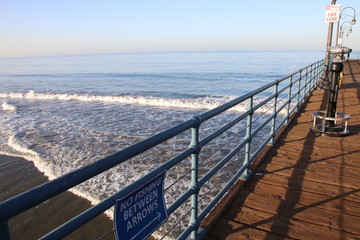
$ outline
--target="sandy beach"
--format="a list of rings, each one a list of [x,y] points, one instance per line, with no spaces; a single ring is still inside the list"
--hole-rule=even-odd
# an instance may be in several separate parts
[[[9,220],[12,239],[25,239],[23,240],[37,239],[41,236],[47,233],[69,219],[70,219],[91,206],[90,202],[69,192],[65,192]],[[0,201],[3,201],[29,189],[47,182],[48,178],[42,173],[35,168],[33,163],[22,158],[0,155]],[[110,232],[113,228],[113,223],[109,218],[102,214],[67,237],[66,239],[114,239],[114,233]],[[103,238],[100,237],[107,233],[110,233]]]

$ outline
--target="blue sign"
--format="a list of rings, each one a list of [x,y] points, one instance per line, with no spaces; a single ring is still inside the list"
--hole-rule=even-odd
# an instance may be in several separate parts
[[[115,208],[114,216],[115,234],[118,240],[132,240],[145,239],[159,227],[168,217],[164,199],[164,187],[165,171],[138,189],[121,199],[117,200]]]

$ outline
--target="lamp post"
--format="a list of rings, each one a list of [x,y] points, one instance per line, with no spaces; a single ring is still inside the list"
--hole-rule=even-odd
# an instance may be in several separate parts
[[[343,42],[343,37],[345,32],[346,33],[346,37],[347,37],[350,35],[348,34],[352,32],[351,28],[350,30],[347,28],[343,28],[345,29],[340,29],[340,31],[338,41],[338,46],[342,46]]]
[[[352,22],[348,21],[346,21],[342,23],[340,27],[339,36],[337,36],[337,46],[342,46],[343,42],[343,37],[346,30],[346,37],[348,37],[351,32],[352,34],[352,24],[353,26]],[[348,23],[350,24],[349,29],[346,27],[345,29],[343,26]]]
[[[325,56],[324,67],[324,71],[322,76],[322,80],[320,83],[322,86],[319,87],[324,88],[328,85],[329,85],[329,67],[330,57],[330,53],[328,50],[331,46],[332,42],[333,28],[333,22],[329,22],[328,27],[328,33],[326,47]],[[332,0],[331,5],[335,5],[337,0]]]
[[[354,8],[352,7],[345,7],[340,13],[339,17],[339,21],[337,25],[336,46],[338,46],[339,35],[340,33],[340,22],[342,17],[344,16],[348,16],[353,18],[351,22],[350,21],[346,21],[346,22],[350,22],[351,25],[355,25],[356,23],[356,18],[355,20],[356,14],[356,12]],[[352,16],[348,14],[343,13],[343,11],[346,9],[352,9],[354,13],[353,16]]]
[[[343,71],[344,65],[342,62],[342,56],[346,53],[352,52],[350,48],[342,47],[338,46],[339,35],[340,29],[340,21],[342,13],[345,9],[350,8],[354,10],[354,14],[352,22],[350,22],[350,26],[356,23],[355,16],[356,14],[354,8],[348,7],[342,10],[339,15],[337,28],[338,27],[336,42],[337,47],[331,47],[333,31],[333,21],[329,20],[327,44],[325,59],[325,63],[323,77],[322,82],[323,86],[329,85],[328,88],[329,93],[327,107],[326,111],[317,111],[313,113],[314,119],[313,128],[312,126],[311,131],[317,134],[325,136],[345,136],[350,133],[347,127],[347,122],[350,118],[350,114],[342,113],[336,111],[337,105],[338,90],[339,86],[341,72]],[[330,65],[330,54],[334,54],[336,57]],[[339,10],[339,6],[333,6],[335,10]],[[335,5],[336,1],[337,0],[333,0],[331,4]],[[317,123],[319,119],[321,121],[318,125]],[[326,8],[331,10],[331,6]],[[327,16],[331,15],[331,11]]]
[[[350,24],[349,28],[350,26],[349,33],[353,32],[352,31],[352,24],[353,26],[352,22],[348,21],[346,21],[342,23],[340,27],[340,33],[342,31],[343,25],[346,25],[344,24],[348,23]]]

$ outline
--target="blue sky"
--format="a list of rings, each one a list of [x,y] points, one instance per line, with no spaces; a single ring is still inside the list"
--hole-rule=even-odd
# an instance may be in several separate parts
[[[327,32],[327,25],[325,21],[325,6],[331,3],[331,0],[304,0],[300,1],[284,0],[266,0],[251,1],[229,0],[135,0],[131,1],[115,0],[63,0],[59,1],[51,0],[0,0],[0,57],[46,56],[53,55],[86,54],[128,52],[188,51],[249,50],[319,50],[325,49]],[[344,40],[344,45],[360,51],[360,14],[353,29],[353,33]],[[342,7],[352,6],[360,13],[360,0],[337,0]],[[353,11],[349,10],[345,12],[352,15]]]

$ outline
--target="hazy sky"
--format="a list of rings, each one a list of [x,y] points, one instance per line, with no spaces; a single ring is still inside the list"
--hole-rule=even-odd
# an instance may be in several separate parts
[[[319,50],[325,49],[328,26],[325,22],[325,6],[331,3],[331,0],[303,0],[299,1],[287,0],[259,0],[255,1],[227,0],[138,0],[127,1],[117,0],[0,0],[0,57],[36,56],[128,52],[178,51],[239,50],[294,50],[298,49]],[[344,45],[360,51],[360,15],[357,23],[353,28],[353,32],[349,37],[344,39]],[[360,14],[360,0],[337,0],[342,7],[353,6]],[[346,9],[344,13],[353,15],[352,9]],[[343,22],[352,19],[348,16]]]

